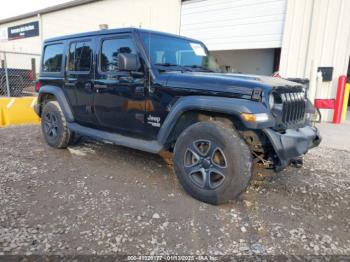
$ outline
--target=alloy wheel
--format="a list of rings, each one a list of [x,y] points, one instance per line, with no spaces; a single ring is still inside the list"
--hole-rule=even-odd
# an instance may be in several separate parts
[[[44,121],[44,126],[45,132],[48,136],[52,138],[56,138],[58,133],[58,123],[57,118],[53,113],[49,112],[45,114]]]
[[[208,190],[212,190],[218,188],[223,182],[226,176],[227,170],[227,162],[225,154],[223,149],[212,141],[208,140],[201,139],[193,142],[187,148],[185,152],[184,159],[184,166],[186,174],[190,177],[193,183],[199,187]]]

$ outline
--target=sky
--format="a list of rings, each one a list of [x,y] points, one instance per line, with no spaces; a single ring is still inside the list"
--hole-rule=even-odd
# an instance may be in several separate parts
[[[0,19],[2,19],[15,16],[29,12],[41,9],[63,3],[68,2],[73,0],[2,0],[4,1],[0,1],[1,5],[0,14]]]

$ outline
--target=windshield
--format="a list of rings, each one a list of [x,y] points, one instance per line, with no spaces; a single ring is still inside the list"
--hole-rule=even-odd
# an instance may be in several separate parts
[[[160,67],[168,67],[172,69],[176,68],[197,71],[218,71],[219,67],[210,56],[206,48],[202,43],[185,39],[174,37],[151,33],[142,33],[145,48],[153,65]]]

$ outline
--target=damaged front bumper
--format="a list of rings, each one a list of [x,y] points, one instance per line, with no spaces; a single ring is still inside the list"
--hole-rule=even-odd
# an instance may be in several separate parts
[[[272,145],[279,160],[279,163],[275,167],[276,171],[279,171],[288,166],[291,160],[306,153],[310,149],[319,145],[322,139],[317,128],[316,127],[306,126],[306,127],[295,129],[287,129],[284,133],[280,133],[273,130],[269,128],[263,130],[269,139]]]

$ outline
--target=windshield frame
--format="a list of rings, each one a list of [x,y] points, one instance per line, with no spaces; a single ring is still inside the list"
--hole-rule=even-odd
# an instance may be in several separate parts
[[[146,35],[150,35],[148,34],[164,37],[183,40],[187,41],[191,43],[200,44],[201,46],[204,50],[207,58],[210,59],[210,53],[208,49],[204,43],[198,40],[181,36],[153,31],[146,31],[148,30],[142,31],[140,29],[139,34],[139,38],[144,51],[145,56],[146,56],[150,66],[151,70],[158,73],[161,71],[195,71],[190,69],[192,65],[186,65],[187,70],[183,70],[184,66],[182,65],[170,65],[172,66],[158,64],[153,61],[152,60],[149,54],[149,50],[145,43],[145,41]],[[209,71],[211,70],[208,66],[207,69]],[[165,69],[168,68],[168,70]]]

